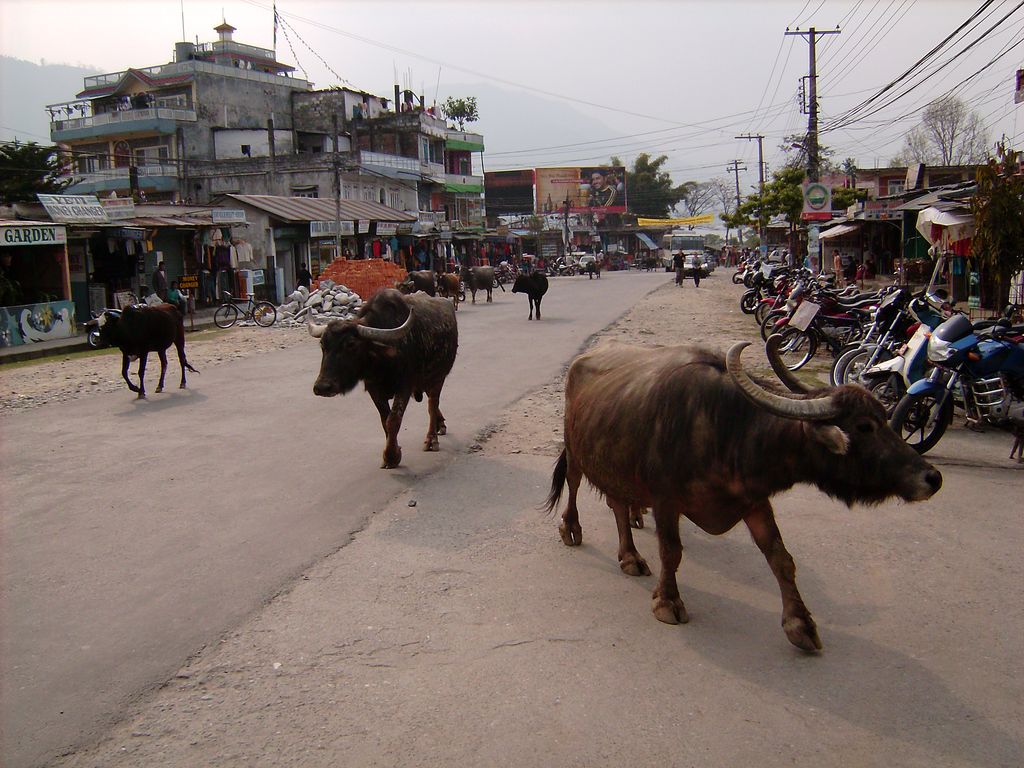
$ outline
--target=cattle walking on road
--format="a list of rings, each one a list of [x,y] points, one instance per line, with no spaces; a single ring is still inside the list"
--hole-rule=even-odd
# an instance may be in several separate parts
[[[472,297],[471,303],[475,304],[476,291],[486,291],[486,302],[492,303],[492,292],[495,282],[495,272],[493,267],[487,266],[483,266],[469,267],[463,266],[460,273],[461,278]]]
[[[454,273],[445,273],[437,275],[437,292],[439,296],[451,299],[457,312],[461,294],[460,286],[461,282],[459,276]]]
[[[429,424],[424,446],[425,451],[439,451],[438,436],[446,434],[446,423],[439,407],[441,391],[455,360],[458,344],[458,331],[455,311],[450,301],[417,293],[406,296],[393,289],[384,289],[375,294],[353,320],[334,320],[324,326],[309,325],[310,334],[320,339],[322,354],[321,368],[313,386],[314,395],[326,397],[348,394],[361,380],[378,411],[386,438],[381,468],[395,468],[401,463],[402,453],[397,440],[403,416],[411,396],[420,402],[426,393],[428,400]]]
[[[536,306],[536,319],[541,320],[541,301],[548,289],[548,279],[542,272],[534,272],[528,275],[521,275],[517,276],[511,290],[512,293],[525,293],[528,297],[530,309],[528,320],[533,320],[534,310]]]
[[[146,397],[144,382],[148,353],[154,352],[158,354],[161,365],[160,377],[156,392],[163,392],[167,363],[166,351],[173,343],[176,348],[181,371],[180,389],[186,388],[186,369],[198,373],[187,361],[184,348],[185,338],[182,316],[178,308],[171,304],[164,303],[149,306],[139,305],[126,307],[120,314],[107,311],[86,324],[98,326],[101,344],[120,348],[122,353],[122,376],[131,391],[138,393],[139,400]],[[128,371],[131,360],[136,357],[139,361],[138,370],[139,385],[135,385],[129,378]]]
[[[434,270],[419,270],[409,272],[404,280],[396,283],[395,287],[403,293],[410,294],[418,291],[422,291],[431,296],[436,296],[436,280]]]
[[[635,548],[630,527],[630,508],[653,507],[662,570],[653,597],[653,613],[664,623],[687,622],[688,616],[675,579],[682,552],[678,521],[683,515],[709,534],[721,535],[743,520],[780,585],[783,606],[782,625],[789,641],[807,652],[822,648],[814,621],[796,588],[794,560],[784,546],[769,498],[797,483],[809,483],[846,503],[877,503],[894,496],[910,501],[926,500],[941,487],[942,475],[904,443],[887,425],[883,408],[864,388],[852,385],[787,397],[767,390],[744,371],[739,359],[746,343],[735,344],[724,359],[716,352],[692,346],[642,347],[609,341],[573,361],[566,379],[564,448],[556,465],[547,505],[554,510],[567,482],[570,494],[559,531],[565,545],[580,546],[582,534],[577,507],[577,491],[584,476],[604,496],[615,515],[619,538],[620,569],[631,575],[650,575],[650,568]]]

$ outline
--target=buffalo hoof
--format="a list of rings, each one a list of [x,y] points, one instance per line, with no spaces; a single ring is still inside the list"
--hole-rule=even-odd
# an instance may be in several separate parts
[[[144,391],[138,391],[137,398],[138,399],[146,399],[146,395]]]
[[[651,575],[651,571],[645,560],[637,554],[628,554],[620,559],[619,565],[621,570],[626,574],[632,576],[647,576]]]
[[[179,385],[179,389],[185,389],[187,388],[186,384],[183,383]]]
[[[782,625],[788,639],[792,644],[805,651],[811,653],[821,650],[823,646],[818,636],[816,624],[809,615],[805,617],[792,616],[784,619]]]
[[[162,385],[160,386],[158,386],[155,391],[157,393],[161,393],[165,390],[164,389]]]
[[[436,452],[440,450],[439,443],[436,434],[427,438],[424,443],[424,451],[432,452]]]
[[[580,546],[582,543],[582,527],[577,523],[571,526],[563,522],[559,527],[559,533],[563,543],[567,546]]]
[[[437,435],[442,436],[447,434],[446,424],[442,423],[437,427]]]
[[[384,454],[381,466],[382,469],[390,469],[398,467],[400,465],[402,457],[402,453],[400,448],[398,448],[393,455],[389,455],[386,450]]]
[[[673,600],[669,600],[659,597],[656,592],[653,599],[652,610],[656,618],[661,622],[671,624],[686,623],[690,620],[685,607],[683,601],[678,597]]]

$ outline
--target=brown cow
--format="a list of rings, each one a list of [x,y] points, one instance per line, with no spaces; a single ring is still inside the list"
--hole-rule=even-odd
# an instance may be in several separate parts
[[[458,274],[452,273],[437,274],[437,294],[443,297],[452,299],[457,312],[460,299],[460,289],[461,281]]]
[[[573,361],[566,381],[565,446],[555,468],[547,505],[554,510],[567,481],[570,494],[559,531],[566,546],[581,544],[576,495],[583,476],[605,497],[617,520],[620,569],[631,575],[650,575],[650,569],[634,546],[630,525],[630,507],[653,507],[662,568],[652,605],[656,618],[670,624],[689,620],[675,578],[681,555],[678,518],[685,516],[709,534],[721,535],[743,520],[780,584],[783,606],[782,626],[791,643],[809,652],[821,648],[816,626],[796,587],[794,561],[784,546],[769,499],[797,483],[809,483],[847,503],[877,503],[895,495],[909,501],[929,499],[941,486],[941,474],[891,432],[880,404],[864,389],[854,384],[801,396],[785,396],[768,391],[743,370],[739,357],[747,342],[734,345],[727,357],[703,348],[687,346],[642,347],[609,341]]]

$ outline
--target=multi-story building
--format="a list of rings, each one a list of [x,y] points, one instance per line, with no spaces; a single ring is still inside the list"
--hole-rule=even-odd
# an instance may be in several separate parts
[[[173,63],[88,77],[75,101],[50,105],[52,140],[66,148],[74,181],[67,193],[130,196],[147,200],[205,203],[222,194],[258,194],[359,199],[381,203],[406,212],[426,212],[428,221],[447,220],[457,228],[483,228],[483,178],[473,173],[472,153],[484,151],[482,135],[452,129],[411,93],[396,87],[394,101],[345,87],[314,91],[310,83],[293,75],[294,68],[277,61],[273,51],[233,41],[235,28],[225,22],[215,28],[220,39],[209,44],[176,43]]]

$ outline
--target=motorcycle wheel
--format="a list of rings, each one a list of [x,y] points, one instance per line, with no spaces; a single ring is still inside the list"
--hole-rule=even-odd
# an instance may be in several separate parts
[[[817,337],[813,332],[801,330],[790,326],[782,332],[783,337],[778,349],[779,356],[789,370],[795,371],[807,364],[817,351],[818,343]]]
[[[897,405],[902,398],[906,394],[905,387],[901,378],[894,374],[877,379],[868,383],[868,388],[871,393],[884,407],[887,419],[891,419]]]
[[[764,317],[760,325],[760,333],[763,341],[767,341],[768,337],[776,331],[775,326],[775,322],[782,318],[787,314],[786,310],[770,310]]]
[[[944,434],[952,420],[953,412],[953,400],[948,396],[940,410],[936,395],[928,394],[905,395],[899,402],[894,410],[890,423],[891,428],[917,453],[924,454],[936,445]]]
[[[868,347],[853,344],[840,348],[840,353],[834,360],[830,370],[829,382],[831,386],[838,386],[849,383],[850,379],[847,376],[846,370],[849,363],[852,358],[867,349],[869,357],[874,348],[875,344]]]
[[[841,383],[856,383],[863,384],[862,375],[867,368],[867,364],[874,355],[873,366],[892,359],[895,355],[887,348],[877,349],[873,344],[847,356],[846,364],[843,370],[843,378]]]
[[[87,343],[90,348],[97,349],[101,348],[102,344],[100,340],[100,335],[98,330],[93,330],[87,333]]]
[[[740,302],[740,310],[746,314],[753,314],[760,302],[757,292],[751,289],[745,292],[742,296]]]
[[[740,270],[735,272],[732,276],[732,284],[739,284],[743,283],[744,271]]]
[[[759,326],[763,322],[765,317],[772,309],[772,304],[764,301],[761,301],[755,309],[753,315],[755,320]]]

